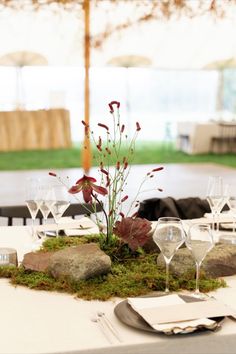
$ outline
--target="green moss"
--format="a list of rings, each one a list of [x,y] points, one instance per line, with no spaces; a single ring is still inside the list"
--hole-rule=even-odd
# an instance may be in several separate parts
[[[137,296],[147,294],[153,291],[163,291],[165,288],[165,271],[157,267],[156,262],[157,254],[132,254],[128,256],[126,249],[125,256],[122,261],[115,257],[113,259],[111,271],[109,274],[92,278],[85,281],[73,282],[67,279],[56,280],[47,274],[38,272],[27,271],[22,267],[17,268],[13,267],[0,267],[0,277],[10,278],[12,284],[16,284],[26,286],[32,289],[54,291],[59,291],[77,294],[78,297],[88,300],[96,299],[101,300],[106,300],[111,297],[116,296],[124,298],[128,296]],[[57,250],[68,246],[91,242],[98,241],[98,235],[91,238],[82,237],[66,237],[57,239],[53,238],[44,242],[43,250]],[[170,289],[174,291],[178,291],[182,289],[194,290],[195,286],[194,273],[194,268],[191,272],[187,272],[180,278],[170,276]],[[200,291],[207,292],[227,285],[220,279],[209,279],[202,272],[200,282]]]

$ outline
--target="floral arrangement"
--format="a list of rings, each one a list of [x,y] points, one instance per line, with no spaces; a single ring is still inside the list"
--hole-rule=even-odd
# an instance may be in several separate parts
[[[137,193],[126,213],[124,211],[124,205],[129,199],[128,194],[125,194],[125,189],[135,151],[135,145],[138,134],[141,129],[139,122],[136,122],[136,128],[132,138],[130,140],[127,134],[125,125],[121,122],[119,109],[121,103],[117,101],[112,101],[109,105],[110,113],[112,117],[111,124],[98,123],[98,127],[105,132],[105,138],[102,138],[102,134],[95,138],[93,130],[83,121],[84,128],[87,135],[91,136],[97,151],[96,155],[101,181],[99,185],[94,177],[84,175],[73,186],[68,189],[69,193],[74,194],[82,192],[83,198],[86,203],[91,203],[95,207],[97,203],[101,205],[105,221],[105,227],[103,227],[104,221],[97,216],[96,221],[104,241],[107,245],[111,244],[114,236],[119,238],[123,244],[127,244],[132,251],[136,251],[140,247],[144,245],[148,239],[148,234],[151,229],[151,222],[137,217],[137,209],[139,205],[138,197],[141,192],[144,185],[148,180],[155,177],[156,172],[162,171],[163,167],[157,167],[146,173],[137,191]],[[62,181],[55,173],[50,172],[49,174],[58,178]],[[102,198],[107,199],[107,204],[102,200]],[[125,154],[123,148],[126,145]],[[163,189],[157,188],[158,192]]]

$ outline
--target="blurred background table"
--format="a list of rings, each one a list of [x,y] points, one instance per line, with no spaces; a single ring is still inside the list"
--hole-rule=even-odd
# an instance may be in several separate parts
[[[26,111],[22,110],[0,112],[0,151],[18,151],[23,150],[46,149],[67,148],[71,147],[70,118],[68,110],[62,109],[51,109],[47,110]]]
[[[226,122],[222,121],[216,122],[211,121],[202,123],[186,121],[187,122],[178,122],[177,127],[177,138],[176,145],[177,149],[185,152],[189,154],[216,153],[221,153],[236,152],[236,122]]]

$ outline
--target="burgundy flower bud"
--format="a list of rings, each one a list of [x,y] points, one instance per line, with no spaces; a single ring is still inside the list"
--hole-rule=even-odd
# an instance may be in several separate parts
[[[87,127],[88,127],[88,124],[83,120],[81,121],[84,126]]]
[[[55,177],[57,177],[57,174],[53,172],[49,172],[49,175]]]
[[[139,122],[136,122],[136,131],[140,131],[141,129]]]
[[[121,204],[122,203],[128,199],[128,195],[124,196],[121,200]]]
[[[106,169],[101,168],[101,172],[105,174],[107,177],[108,175],[108,171],[104,170]]]
[[[127,160],[124,164],[124,170],[128,167],[128,163]]]
[[[108,216],[111,216],[113,214],[113,210],[110,210]]]
[[[159,167],[154,169],[151,171],[154,172],[160,171],[164,169],[164,167]]]
[[[120,168],[120,161],[117,161],[116,165],[116,169],[119,170]]]
[[[119,214],[123,219],[125,216],[123,212],[120,212]]]
[[[102,151],[102,149],[100,145],[96,145],[97,149],[100,151]]]
[[[111,151],[107,146],[105,149],[109,155],[111,155]]]
[[[114,113],[114,110],[113,105],[116,105],[118,110],[120,106],[120,102],[116,101],[113,101],[109,103],[110,113]]]
[[[109,187],[110,185],[110,179],[107,175],[107,180],[106,187]]]
[[[99,137],[98,145],[101,146],[102,144],[102,140],[100,136]]]
[[[159,188],[157,190],[161,192],[163,192],[163,189]]]
[[[122,123],[121,129],[121,133],[123,133],[125,129],[125,125],[123,124]]]
[[[98,127],[99,126],[107,130],[108,132],[109,130],[108,126],[102,123],[98,123]]]

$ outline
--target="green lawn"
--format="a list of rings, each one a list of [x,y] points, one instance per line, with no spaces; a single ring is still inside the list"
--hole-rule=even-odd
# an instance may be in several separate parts
[[[0,170],[14,170],[37,169],[53,169],[64,168],[81,167],[81,148],[78,146],[70,149],[39,151],[4,152],[0,154]],[[215,163],[222,164],[227,166],[236,167],[236,154],[226,154],[222,155],[214,154],[208,154],[192,156],[175,150],[173,145],[154,142],[140,142],[136,144],[135,156],[132,164],[149,164],[172,163]]]

